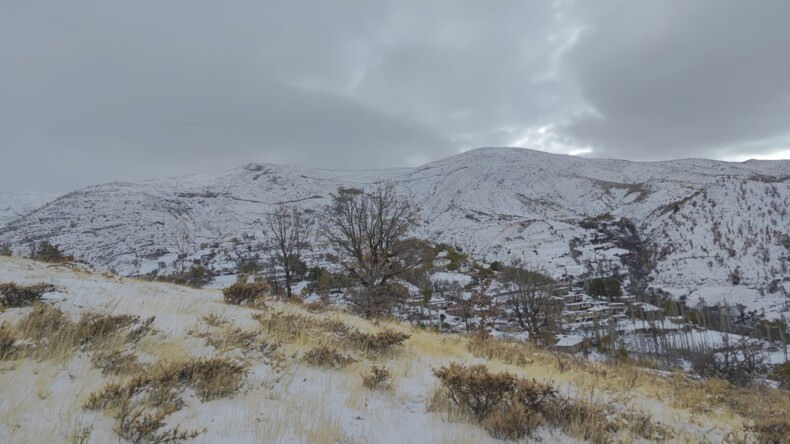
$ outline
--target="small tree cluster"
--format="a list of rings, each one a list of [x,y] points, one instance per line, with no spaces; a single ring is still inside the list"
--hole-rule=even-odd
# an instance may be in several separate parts
[[[745,386],[751,384],[755,377],[765,370],[764,365],[765,357],[762,344],[745,337],[735,343],[731,343],[729,335],[724,334],[722,346],[717,349],[693,354],[690,359],[694,370],[704,378],[720,378],[738,386]]]
[[[537,271],[513,267],[508,267],[504,272],[505,277],[504,281],[508,290],[507,300],[521,327],[528,332],[531,341],[537,343],[542,341],[549,342],[560,329],[562,306],[556,300],[551,297],[554,286],[554,281],[546,275]]]
[[[336,260],[354,280],[359,289],[351,293],[351,302],[359,313],[367,317],[379,316],[388,313],[401,294],[391,286],[391,280],[418,266],[420,262],[420,250],[415,242],[410,242],[407,236],[418,223],[417,213],[407,201],[398,197],[392,186],[383,186],[366,193],[356,190],[351,191],[342,189],[332,196],[332,204],[327,207],[321,227],[324,236],[337,253]]]

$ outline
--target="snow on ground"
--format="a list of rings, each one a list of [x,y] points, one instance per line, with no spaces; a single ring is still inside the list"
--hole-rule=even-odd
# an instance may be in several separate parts
[[[396,385],[392,392],[369,391],[360,386],[359,373],[367,367],[359,365],[348,371],[325,371],[295,363],[282,376],[261,362],[253,363],[239,395],[203,403],[193,395],[187,394],[185,407],[171,416],[168,422],[189,429],[208,428],[194,441],[200,443],[261,443],[337,442],[368,443],[497,442],[478,426],[463,422],[447,422],[440,413],[426,413],[426,405],[436,385],[430,366],[439,366],[443,360],[416,356],[402,362],[392,361]],[[156,316],[155,326],[160,332],[154,337],[171,356],[211,356],[212,349],[187,333],[200,324],[201,316],[215,314],[232,320],[235,325],[249,330],[259,324],[250,318],[251,310],[222,303],[222,294],[216,290],[196,290],[174,285],[103,276],[14,258],[0,258],[0,281],[27,284],[46,282],[56,286],[58,291],[47,296],[57,307],[74,316],[87,310],[117,314],[134,314],[141,317]],[[47,362],[0,362],[0,442],[64,442],[80,429],[91,428],[90,443],[119,442],[112,430],[114,421],[103,414],[83,410],[81,406],[90,392],[97,390],[108,381],[92,365],[87,353],[79,352],[62,366]],[[0,323],[18,316],[15,309],[0,313]],[[548,433],[543,442],[559,442]]]
[[[55,199],[59,195],[51,193],[14,191],[0,191],[0,227],[18,218]]]
[[[462,286],[469,284],[473,280],[470,276],[465,274],[453,272],[436,272],[431,275],[431,280],[435,283],[443,281],[453,283],[451,282],[456,282]]]
[[[470,443],[499,442],[478,426],[462,419],[448,420],[446,413],[426,411],[438,383],[431,370],[453,361],[488,364],[495,370],[504,369],[554,383],[564,395],[577,393],[606,402],[624,403],[623,407],[644,409],[656,420],[675,428],[680,439],[697,441],[703,437],[701,428],[686,429],[686,414],[663,401],[646,397],[638,392],[621,392],[621,386],[606,382],[613,377],[605,372],[586,373],[585,366],[553,372],[538,361],[529,369],[492,362],[472,356],[458,337],[446,337],[410,328],[411,338],[404,349],[395,355],[375,359],[393,371],[393,389],[375,392],[362,387],[359,375],[369,367],[371,358],[358,354],[359,362],[341,370],[327,370],[306,366],[297,356],[305,351],[306,344],[286,344],[285,365],[280,368],[234,349],[222,355],[244,360],[249,367],[240,392],[228,397],[202,403],[189,388],[183,392],[184,406],[168,418],[168,425],[203,431],[194,442],[203,443],[301,443],[305,442],[384,443]],[[139,359],[154,363],[216,356],[219,352],[191,333],[207,326],[201,318],[210,314],[233,322],[229,325],[249,331],[261,326],[251,315],[258,313],[306,313],[296,306],[273,302],[262,311],[223,304],[221,292],[215,289],[198,290],[162,283],[146,282],[13,258],[0,258],[0,282],[14,281],[21,284],[52,283],[58,290],[46,296],[52,304],[74,317],[87,311],[157,317],[154,325],[159,332],[140,343]],[[0,442],[67,442],[81,431],[89,431],[89,443],[119,442],[113,430],[116,421],[105,413],[82,410],[88,395],[118,377],[103,376],[91,363],[91,351],[78,351],[65,362],[0,361]],[[377,328],[359,318],[335,312],[323,315],[364,331]],[[572,439],[556,430],[539,429],[535,438],[547,442],[567,442]],[[14,320],[30,309],[8,309],[0,314],[0,323]],[[724,434],[728,425],[711,422],[716,437]],[[712,421],[699,415],[697,421]],[[549,356],[546,362],[555,363],[555,358]],[[597,387],[586,393],[586,386]]]
[[[772,319],[779,318],[784,314],[790,318],[790,299],[778,292],[773,294],[768,294],[760,295],[757,290],[731,285],[729,286],[715,286],[699,288],[690,292],[688,296],[688,305],[693,306],[700,302],[710,306],[721,305],[729,305],[733,307],[737,305],[748,301],[748,309],[760,312],[764,312],[767,319]]]

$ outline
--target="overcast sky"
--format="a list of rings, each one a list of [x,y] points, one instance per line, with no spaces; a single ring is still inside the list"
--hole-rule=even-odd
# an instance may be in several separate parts
[[[0,0],[0,190],[66,191],[98,182],[136,180],[203,172],[219,172],[251,162],[271,162],[335,168],[374,168],[417,165],[481,146],[517,146],[561,153],[643,160],[695,157],[735,160],[790,157],[790,1],[685,0],[652,2],[626,0],[578,1],[343,1],[73,0]]]

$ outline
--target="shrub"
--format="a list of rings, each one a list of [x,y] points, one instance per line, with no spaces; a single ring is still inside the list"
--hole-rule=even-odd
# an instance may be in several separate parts
[[[406,340],[410,338],[409,334],[404,333],[387,328],[375,334],[365,333],[354,330],[349,335],[349,340],[358,347],[368,352],[378,354],[389,351],[392,347],[400,345]]]
[[[270,292],[270,285],[264,281],[257,281],[250,283],[237,282],[223,290],[224,301],[229,304],[251,306],[258,307],[263,306],[264,299]]]
[[[746,386],[752,383],[755,377],[763,370],[765,358],[762,344],[745,337],[735,343],[731,343],[729,336],[725,334],[722,338],[722,346],[715,350],[698,352],[691,355],[690,359],[693,369],[701,376],[705,378],[719,378],[727,381],[736,386]]]
[[[353,357],[338,352],[335,348],[328,346],[319,346],[305,353],[303,359],[308,365],[330,368],[341,368],[356,361]]]
[[[483,422],[483,426],[494,438],[514,440],[530,436],[532,432],[544,422],[543,418],[539,413],[531,411],[518,404],[515,404],[506,409],[500,409],[496,411]]]
[[[142,372],[143,367],[138,361],[136,355],[129,353],[123,353],[117,350],[110,352],[98,352],[93,355],[91,359],[93,366],[102,370],[102,374],[125,375]]]
[[[130,315],[107,315],[95,313],[84,313],[77,324],[74,332],[75,338],[80,345],[90,343],[95,343],[103,340],[113,335],[117,332],[139,321],[138,317]]]
[[[191,440],[200,435],[201,431],[181,431],[178,426],[169,429],[165,428],[165,424],[164,420],[168,414],[162,411],[158,411],[154,413],[149,413],[146,409],[140,408],[131,408],[127,407],[122,409],[114,429],[113,429],[120,438],[133,443],[172,443]]]
[[[47,284],[21,285],[12,282],[0,284],[0,306],[5,307],[23,307],[30,306],[35,302],[40,301],[43,295],[48,292],[54,291],[54,286]]]
[[[204,267],[199,265],[192,265],[188,271],[177,271],[171,274],[163,274],[155,276],[155,280],[161,282],[166,282],[197,288],[201,288],[211,282],[213,277],[211,271]]]
[[[452,362],[448,367],[442,367],[433,371],[434,375],[438,378],[448,393],[451,400],[457,405],[468,409],[480,423],[486,419],[493,409],[512,394],[517,379],[512,374],[505,372],[493,374],[489,372],[486,366],[480,364],[469,367]]]
[[[493,437],[500,439],[518,439],[531,436],[534,430],[545,422],[545,418],[556,404],[557,393],[552,385],[517,377],[507,372],[492,373],[483,365],[476,365],[468,367],[452,362],[448,367],[443,367],[434,371],[434,375],[440,380],[451,402],[472,414]]]
[[[790,362],[786,362],[786,363],[776,366],[769,376],[769,378],[779,382],[781,387],[786,389],[790,389]]]
[[[198,334],[197,336],[204,338],[207,345],[214,347],[217,351],[222,352],[232,349],[239,349],[248,352],[255,350],[260,344],[258,338],[258,333],[254,331],[245,331],[239,328],[235,327],[233,328],[227,328],[215,336],[208,332]]]
[[[754,420],[754,424],[745,427],[745,430],[753,436],[756,442],[761,443],[770,443],[785,444],[790,443],[790,423],[785,415],[776,415],[766,418],[757,416]]]
[[[534,380],[516,379],[511,392],[495,410],[483,423],[484,428],[494,437],[500,439],[518,439],[530,436],[534,430],[545,422],[544,417],[548,406],[556,400],[557,392],[551,385],[540,383]]]
[[[304,307],[310,312],[322,312],[327,310],[327,305],[323,302],[319,300],[305,304]]]
[[[127,336],[127,342],[133,343],[137,343],[144,337],[156,331],[156,330],[153,326],[155,319],[155,315],[147,318],[143,321],[137,326],[130,330]]]
[[[190,360],[174,369],[178,381],[186,382],[196,393],[203,402],[228,396],[234,393],[239,389],[246,370],[243,366],[222,358],[214,358],[206,360],[196,359]]]
[[[381,366],[373,365],[367,374],[361,374],[362,383],[365,388],[372,389],[380,389],[389,387],[392,376],[391,372],[388,368]]]
[[[30,259],[46,262],[62,263],[66,262],[70,262],[74,260],[73,256],[62,254],[58,247],[46,241],[41,241],[37,242],[33,242],[30,247],[31,250]]]

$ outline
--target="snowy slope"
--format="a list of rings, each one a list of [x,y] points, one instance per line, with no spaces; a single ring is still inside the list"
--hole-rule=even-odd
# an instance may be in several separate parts
[[[127,363],[142,362],[152,371],[197,358],[219,358],[241,363],[246,369],[238,391],[212,400],[201,400],[192,388],[181,388],[173,381],[172,393],[183,402],[164,418],[166,428],[201,431],[193,442],[200,443],[492,443],[497,442],[483,428],[462,416],[428,409],[438,384],[431,371],[451,362],[483,363],[496,371],[510,371],[518,376],[551,382],[564,397],[607,405],[664,425],[678,442],[720,441],[732,430],[738,431],[748,419],[732,415],[713,416],[675,407],[669,386],[678,382],[658,375],[631,370],[625,377],[611,368],[566,360],[562,372],[553,367],[559,359],[545,352],[531,351],[529,360],[514,367],[471,355],[465,338],[440,336],[404,325],[384,322],[379,326],[340,312],[310,313],[291,304],[269,301],[265,311],[224,304],[219,290],[201,290],[110,276],[16,258],[0,257],[0,281],[23,284],[50,283],[57,291],[45,294],[45,301],[76,321],[86,313],[155,317],[152,332],[138,342],[108,343],[127,354]],[[128,442],[117,437],[118,423],[113,417],[118,409],[83,409],[92,394],[113,384],[125,384],[136,378],[129,363],[130,375],[104,373],[93,360],[106,350],[76,347],[59,357],[37,360],[22,356],[0,359],[0,442],[16,443],[65,442],[109,443]],[[336,344],[320,331],[278,344],[278,354],[268,356],[239,344],[207,342],[208,337],[219,338],[237,328],[268,344],[278,332],[264,327],[255,317],[262,314],[269,317],[284,316],[309,317],[315,327],[325,320],[366,331],[377,331],[384,326],[408,332],[412,337],[398,351],[381,357],[350,350],[358,361],[339,370],[307,366],[300,357],[318,343]],[[360,376],[373,363],[392,369],[392,387],[387,390],[368,390],[361,386]],[[0,310],[0,324],[21,336],[12,326],[32,313],[31,307]],[[575,440],[558,429],[540,427],[533,438],[550,444]],[[625,430],[611,435],[612,442],[650,442]],[[54,325],[38,323],[36,332],[46,335]],[[217,326],[218,319],[230,324]]]
[[[12,191],[0,191],[0,227],[1,227],[41,206],[57,197],[57,194],[51,193]]]
[[[626,273],[640,259],[651,285],[669,289],[677,295],[691,295],[703,288],[733,287],[730,276],[737,267],[742,279],[733,292],[750,305],[763,296],[777,298],[770,306],[780,309],[790,285],[782,281],[790,256],[790,247],[783,236],[790,235],[790,219],[785,210],[790,198],[790,161],[752,161],[733,163],[696,159],[646,163],[556,155],[527,149],[482,148],[412,169],[341,171],[252,164],[218,175],[203,175],[135,183],[109,183],[74,191],[0,230],[0,241],[7,239],[20,250],[31,240],[47,238],[71,255],[123,273],[144,273],[160,266],[170,267],[180,251],[215,268],[230,266],[246,252],[255,251],[262,238],[262,215],[276,202],[290,202],[309,212],[318,212],[339,187],[362,189],[387,180],[418,207],[423,221],[418,236],[458,246],[476,258],[489,261],[519,262],[558,275]]]

